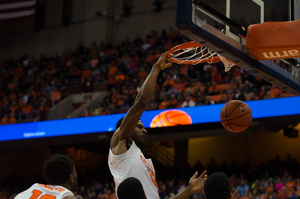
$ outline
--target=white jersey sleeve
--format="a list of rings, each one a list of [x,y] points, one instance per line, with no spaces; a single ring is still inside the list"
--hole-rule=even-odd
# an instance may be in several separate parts
[[[69,195],[71,195],[75,197],[73,193],[69,190],[64,187],[60,186],[47,185],[36,183],[35,183],[28,189],[18,194],[14,199],[45,199],[43,198],[50,199],[62,199]]]
[[[116,192],[119,185],[124,180],[129,177],[134,177],[140,180],[143,186],[143,188],[147,198],[152,199],[159,199],[157,183],[155,177],[155,171],[151,159],[145,159],[145,158],[141,150],[137,146],[134,141],[133,141],[131,146],[128,151],[123,154],[119,155],[114,155],[110,149],[109,151],[108,164],[111,172],[114,178],[115,184],[115,188]]]

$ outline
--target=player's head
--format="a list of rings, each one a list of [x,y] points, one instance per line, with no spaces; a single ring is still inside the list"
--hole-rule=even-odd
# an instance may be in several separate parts
[[[66,188],[70,189],[72,191],[76,191],[77,189],[77,175],[74,164],[73,163],[69,157],[65,155],[58,154],[51,157],[47,160],[45,161],[43,170],[44,174],[45,177],[49,184],[54,185],[58,185],[67,186]]]
[[[209,176],[205,182],[204,187],[204,192],[206,196],[206,199],[230,199],[231,197],[231,187],[229,178],[223,173],[221,172],[217,172],[210,175]]]
[[[141,148],[145,147],[147,138],[147,131],[144,126],[141,120],[139,120],[131,136],[132,140],[136,143],[139,148]],[[116,129],[118,129],[120,126],[124,118],[124,117],[118,121],[116,125]]]
[[[146,199],[145,195],[144,190],[140,181],[137,179],[133,177],[131,177],[124,180],[124,181],[119,184],[117,191],[117,195],[119,199]]]

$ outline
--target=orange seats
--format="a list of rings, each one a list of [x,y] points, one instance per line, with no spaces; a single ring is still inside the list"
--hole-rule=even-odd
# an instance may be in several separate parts
[[[220,102],[221,101],[221,97],[223,96],[227,96],[224,94],[219,94],[217,95],[210,95],[211,100],[213,100],[215,102]]]

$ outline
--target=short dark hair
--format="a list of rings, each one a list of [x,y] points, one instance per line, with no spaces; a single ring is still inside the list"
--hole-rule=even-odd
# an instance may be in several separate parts
[[[123,116],[121,119],[119,119],[116,125],[116,129],[118,129],[120,126],[124,118]]]
[[[231,188],[230,181],[226,174],[221,172],[217,172],[210,175],[209,176],[205,182],[204,187],[204,192],[206,196],[206,199],[227,199],[231,198]]]
[[[119,199],[144,199],[145,197],[145,195],[143,187],[140,181],[137,179],[133,177],[129,177],[119,184],[117,191],[117,195]]]
[[[54,185],[60,185],[67,182],[70,177],[70,174],[72,174],[74,167],[74,165],[72,161],[68,156],[60,154],[56,154],[45,161],[43,169],[44,175],[44,176],[49,184]]]

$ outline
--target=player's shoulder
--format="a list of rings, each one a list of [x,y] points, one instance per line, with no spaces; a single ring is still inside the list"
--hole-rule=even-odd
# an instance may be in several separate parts
[[[19,199],[26,198],[28,196],[29,198],[32,193],[32,191],[37,183],[34,184],[33,183],[30,187],[23,191],[17,194],[14,198],[15,199]]]

